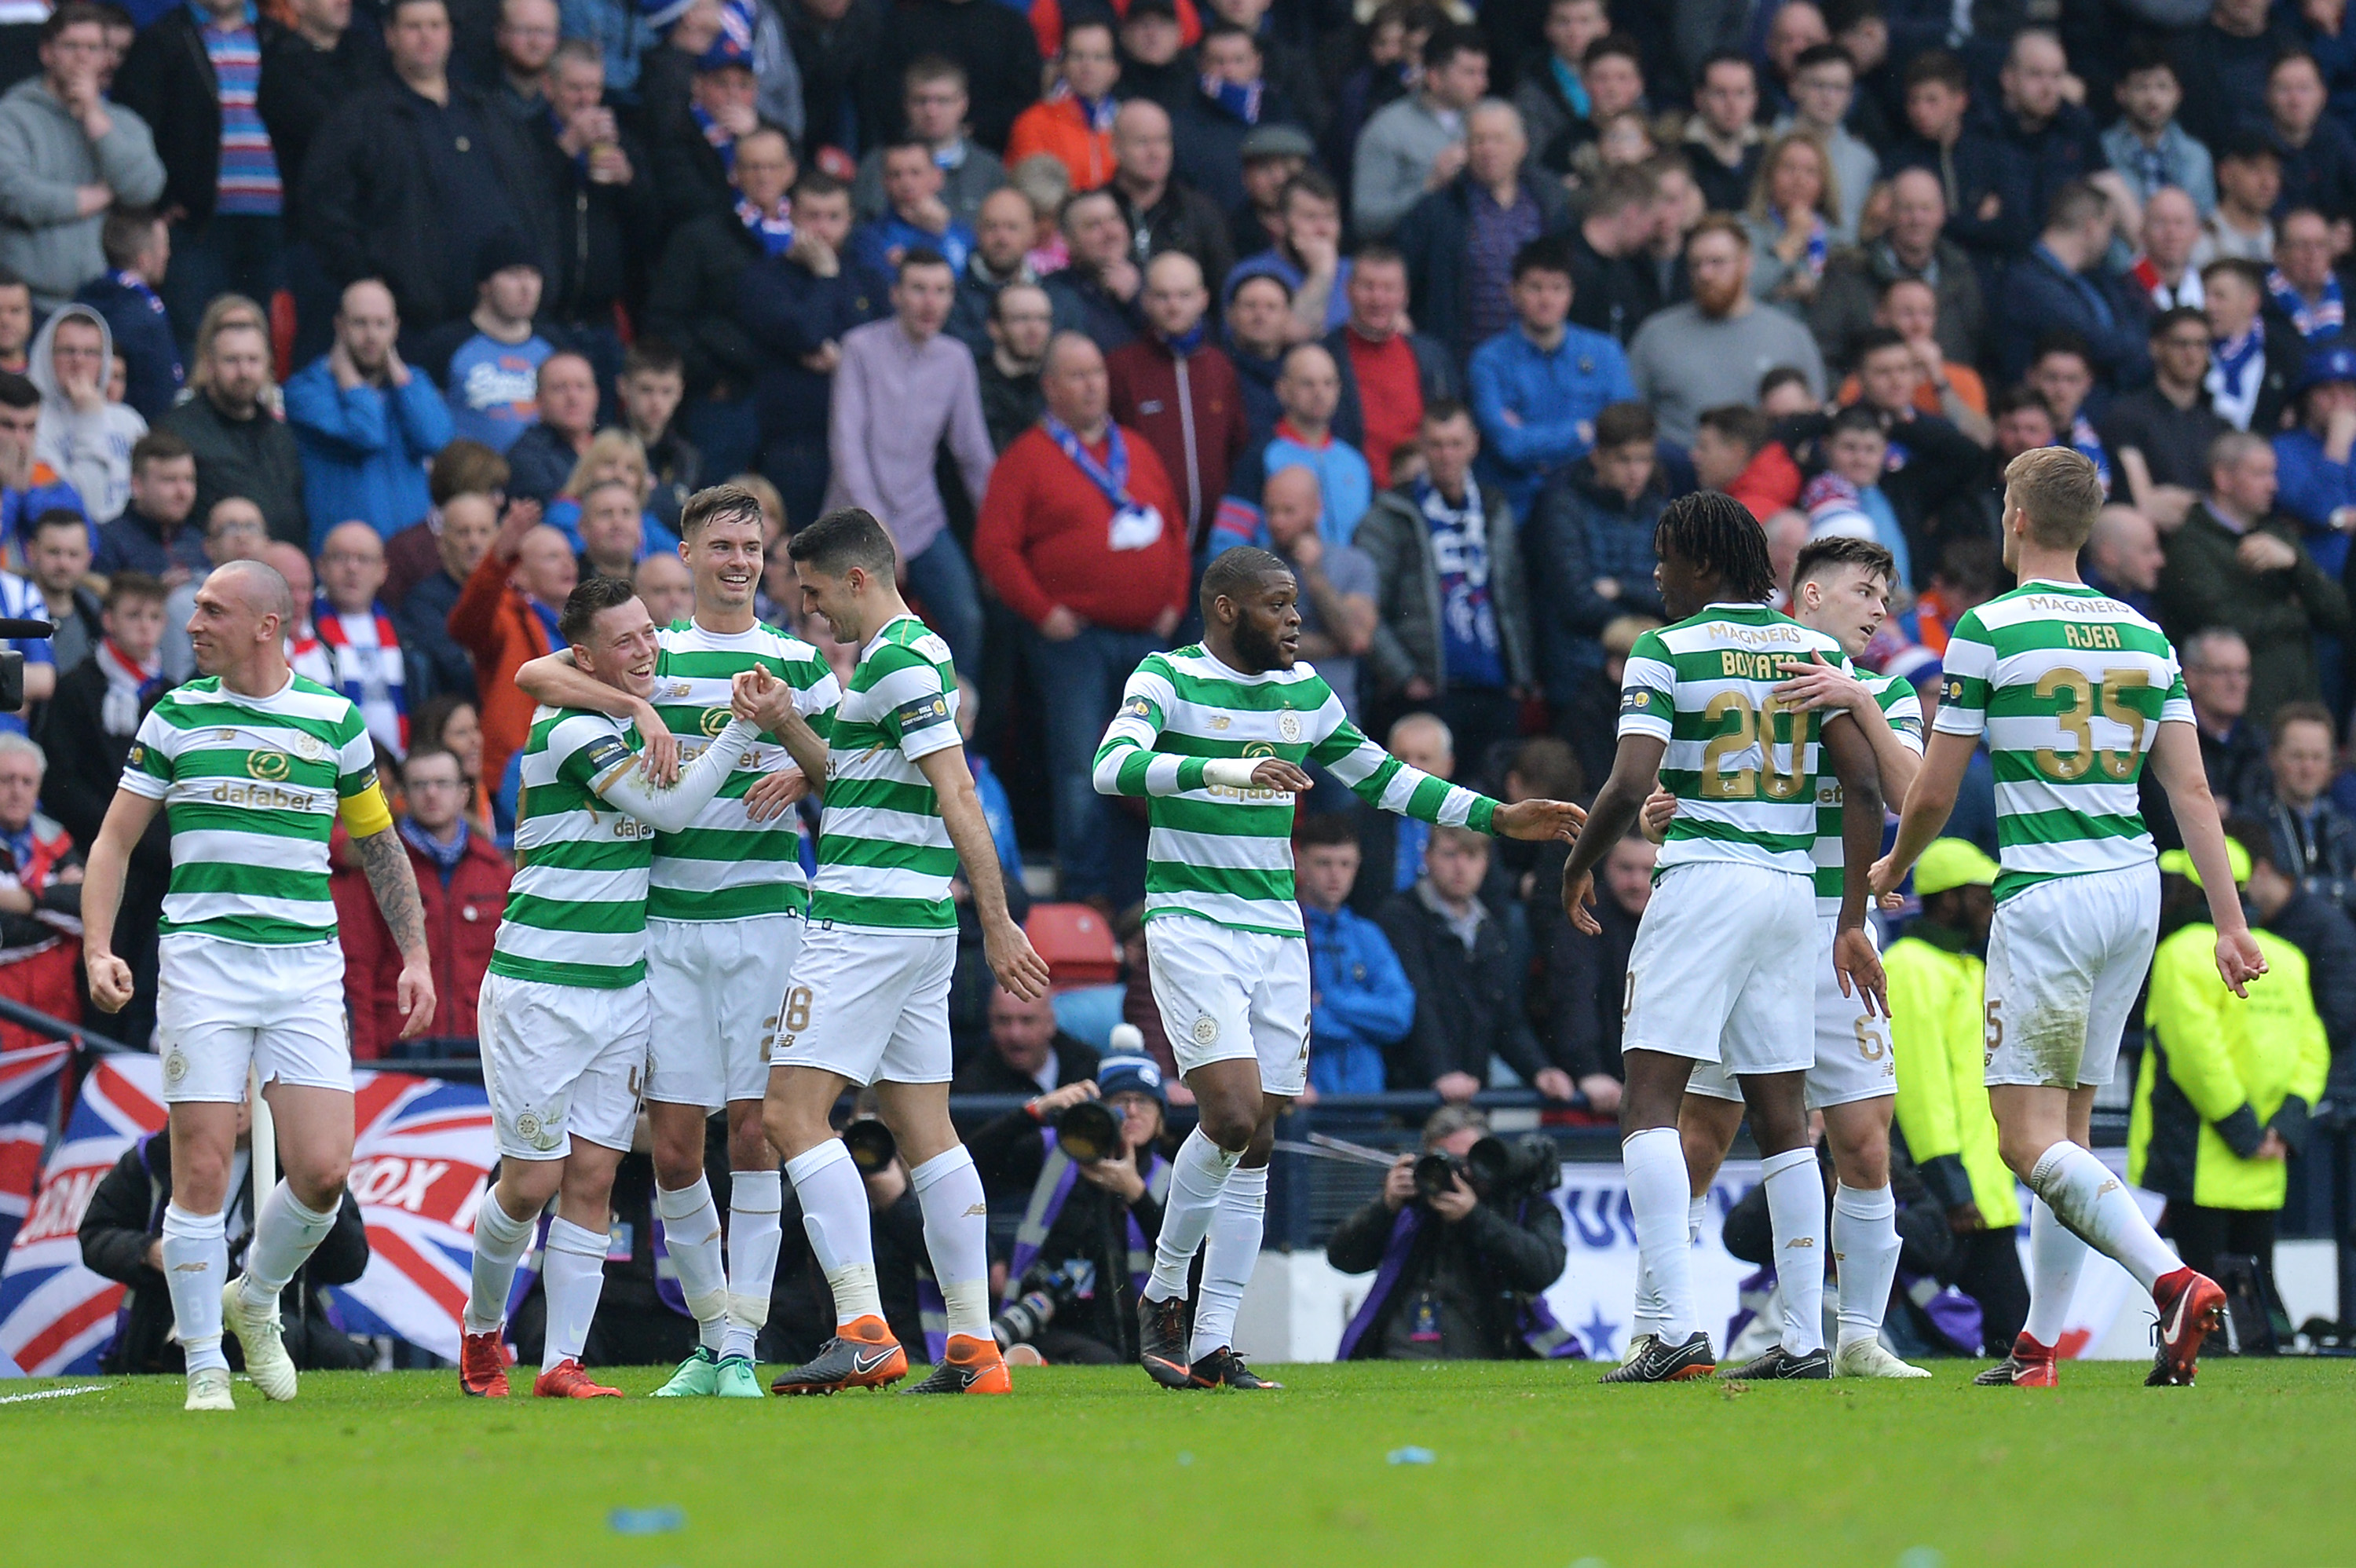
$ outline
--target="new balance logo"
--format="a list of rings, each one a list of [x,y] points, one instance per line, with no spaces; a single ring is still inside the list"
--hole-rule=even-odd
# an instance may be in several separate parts
[[[1792,1238],[1786,1244],[1793,1250],[1812,1249],[1815,1246],[1815,1238],[1806,1236]]]
[[[207,1272],[209,1267],[209,1263],[201,1261],[187,1262],[174,1265],[172,1272],[177,1273],[184,1272]]]
[[[965,1217],[987,1217],[987,1206],[985,1201],[973,1204],[965,1211]]]

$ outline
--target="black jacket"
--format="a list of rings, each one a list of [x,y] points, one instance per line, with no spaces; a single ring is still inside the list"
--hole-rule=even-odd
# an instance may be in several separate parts
[[[689,398],[701,398],[720,387],[738,396],[747,392],[760,371],[761,352],[735,318],[738,282],[746,267],[763,259],[763,248],[733,212],[701,214],[672,230],[648,282],[646,306],[646,330],[673,346],[681,354]]]
[[[963,1094],[1018,1095],[1027,1099],[1042,1093],[1035,1080],[1008,1064],[995,1049],[984,1049],[958,1073],[953,1086],[956,1093]],[[1057,1056],[1056,1088],[1095,1078],[1100,1056],[1094,1048],[1058,1029],[1051,1043]]]
[[[558,222],[560,269],[546,279],[541,311],[567,325],[614,328],[616,306],[637,293],[637,276],[657,235],[663,233],[654,166],[645,147],[626,128],[619,132],[619,144],[634,173],[627,184],[592,183],[584,165],[560,148],[552,118],[539,115],[529,130],[541,165],[540,183],[553,195]]]
[[[1125,1203],[1115,1194],[1076,1177],[1063,1207],[1040,1246],[1037,1263],[1050,1270],[1072,1259],[1094,1264],[1098,1283],[1095,1295],[1056,1313],[1055,1326],[1096,1339],[1128,1360],[1137,1354],[1135,1304],[1125,1218],[1134,1218],[1149,1248],[1157,1241],[1165,1205],[1150,1182],[1134,1204]],[[1025,1110],[1016,1110],[982,1125],[966,1141],[994,1206],[1020,1213],[1039,1195],[1047,1148],[1040,1123]]]
[[[1422,197],[1402,219],[1390,238],[1406,258],[1410,283],[1410,311],[1418,330],[1444,345],[1462,365],[1474,347],[1469,321],[1471,277],[1467,261],[1472,233],[1470,176],[1462,174],[1445,187]],[[1522,174],[1522,187],[1538,204],[1542,235],[1560,234],[1569,228],[1568,199],[1558,181]]]
[[[823,441],[827,438],[832,378],[806,369],[800,359],[853,327],[888,315],[890,280],[848,258],[832,278],[818,278],[798,261],[783,255],[748,265],[739,275],[735,311],[736,323],[760,356],[755,391],[763,440]]]
[[[219,81],[190,7],[173,5],[138,32],[118,67],[109,95],[147,122],[166,174],[161,206],[181,208],[190,225],[200,226],[212,216],[217,203],[221,130]],[[273,23],[257,23],[261,50],[267,56],[278,31]]]
[[[863,80],[862,119],[863,137],[873,144],[884,144],[905,130],[904,80],[906,66],[925,55],[940,54],[962,65],[968,78],[972,137],[993,153],[1002,152],[1015,118],[1040,97],[1042,80],[1037,41],[1025,16],[1008,6],[983,0],[905,0],[885,6],[881,37]]]
[[[2356,925],[2341,907],[2301,889],[2270,918],[2255,923],[2298,947],[2309,962],[2310,991],[2333,1058],[2333,1099],[2344,1099],[2351,1082],[2356,1082],[2356,1059],[2347,1049],[2356,1041]]]
[[[1624,1079],[1621,1048],[1626,970],[1640,920],[1625,912],[1605,888],[1598,887],[1595,912],[1602,934],[1592,939],[1575,931],[1562,912],[1558,892],[1561,866],[1569,851],[1543,846],[1527,908],[1541,981],[1531,1008],[1552,1056],[1575,1080],[1597,1073]]]
[[[1389,1080],[1398,1087],[1424,1087],[1452,1072],[1463,1072],[1486,1083],[1492,1055],[1500,1056],[1526,1081],[1552,1063],[1541,1051],[1524,1013],[1524,989],[1502,922],[1485,912],[1470,952],[1447,923],[1411,887],[1393,896],[1377,918],[1416,993],[1415,1024],[1391,1053]]]
[[[887,8],[877,0],[853,0],[841,18],[826,23],[803,6],[787,0],[777,5],[785,19],[787,42],[802,79],[805,118],[804,145],[809,148],[830,146],[854,152],[859,145],[859,94],[866,63],[879,51]]]
[[[662,228],[673,230],[704,215],[732,213],[737,196],[718,150],[711,144],[692,114],[691,99],[680,95],[673,101],[667,96],[665,101],[647,104],[653,189],[658,193]]]
[[[181,1349],[168,1339],[175,1323],[166,1282],[145,1259],[148,1244],[160,1237],[163,1212],[171,1197],[170,1131],[167,1126],[128,1148],[92,1192],[77,1232],[83,1264],[93,1272],[129,1286],[123,1323],[101,1369],[109,1372],[169,1372],[182,1370]],[[297,1323],[327,1323],[317,1287],[350,1284],[364,1273],[371,1255],[359,1210],[349,1191],[345,1191],[332,1228],[281,1298],[290,1350],[299,1367],[314,1364],[316,1358],[304,1355]],[[250,1240],[254,1200],[250,1172],[227,1206],[233,1238],[232,1274],[237,1270],[244,1240]],[[358,1357],[336,1356],[328,1365],[354,1366]]]
[[[1562,1211],[1546,1194],[1513,1198],[1502,1205],[1485,1198],[1460,1222],[1451,1225],[1428,1213],[1410,1244],[1406,1267],[1356,1348],[1353,1360],[1384,1359],[1394,1348],[1411,1360],[1421,1356],[1399,1344],[1402,1316],[1428,1291],[1435,1302],[1441,1339],[1430,1350],[1430,1359],[1519,1360],[1531,1354],[1516,1331],[1521,1297],[1542,1293],[1562,1275],[1567,1260]],[[1378,1267],[1398,1216],[1377,1197],[1344,1219],[1331,1234],[1326,1251],[1328,1264],[1345,1274],[1366,1274]]]
[[[240,421],[220,410],[208,394],[200,391],[163,417],[158,425],[186,439],[197,456],[198,487],[192,519],[201,524],[216,502],[231,496],[249,498],[261,509],[271,538],[309,551],[311,543],[299,449],[284,421],[258,406],[252,417]]]
[[[332,50],[319,50],[297,31],[282,32],[264,44],[256,107],[268,131],[281,178],[283,214],[289,237],[305,231],[297,219],[303,176],[308,155],[319,133],[337,111],[369,86],[384,79],[388,69],[380,29],[364,23],[348,27]]]
[[[506,454],[511,470],[507,495],[540,501],[543,506],[561,491],[578,462],[578,455],[564,438],[546,423],[535,423],[522,431]]]
[[[2254,804],[2256,811],[2269,829],[2276,863],[2287,875],[2299,881],[2307,892],[2331,902],[2344,912],[2356,915],[2356,823],[2328,795],[2319,798],[2308,815],[2268,796]]]
[[[134,730],[109,735],[102,720],[107,683],[104,670],[93,657],[59,676],[55,694],[45,706],[37,738],[48,763],[42,782],[42,809],[62,825],[76,845],[86,848],[95,842],[134,738]],[[170,869],[169,835],[165,815],[159,811],[132,852],[131,873],[134,880],[167,880]],[[142,720],[153,701],[142,706]]]
[[[1117,182],[1108,186],[1130,229],[1134,259],[1141,269],[1152,257],[1173,250],[1191,255],[1203,269],[1205,283],[1215,297],[1236,260],[1225,210],[1207,195],[1174,176],[1166,182],[1162,198],[1152,208],[1140,209]]]
[[[305,157],[302,193],[305,231],[330,281],[339,288],[363,277],[382,277],[394,294],[404,333],[420,333],[468,312],[476,302],[471,259],[444,255],[449,223],[445,198],[433,176],[431,104],[399,81],[371,86],[329,119]],[[560,227],[536,149],[526,128],[485,91],[453,83],[449,100],[470,110],[484,142],[491,176],[506,195],[505,219],[540,259],[543,278],[562,277]]]

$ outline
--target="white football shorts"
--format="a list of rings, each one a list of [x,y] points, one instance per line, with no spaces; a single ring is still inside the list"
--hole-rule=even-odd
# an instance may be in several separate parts
[[[2073,1087],[2106,1085],[2114,1075],[2121,1040],[2154,954],[2159,909],[2159,877],[2156,865],[2149,864],[2062,877],[2031,885],[1997,903],[1990,933],[1986,980],[1986,1084]]]
[[[1307,943],[1302,937],[1233,929],[1199,917],[1170,913],[1147,921],[1145,930],[1151,989],[1182,1076],[1211,1061],[1256,1058],[1264,1093],[1298,1096],[1307,1084],[1312,987]]]
[[[643,983],[619,988],[570,987],[487,973],[478,997],[478,1030],[485,1083],[495,1117],[495,1144],[502,1157],[541,1161],[565,1157],[574,1137],[621,1152],[630,1148],[647,1067],[649,1024],[648,991]]]
[[[352,1077],[341,946],[335,941],[288,945],[242,944],[189,931],[160,937],[156,1041],[163,1056],[164,1098],[167,1104],[188,1102],[241,1103],[247,1095],[250,1066],[262,1081],[350,1092]]]
[[[1631,952],[1623,1001],[1622,1051],[1648,1050],[1723,1066],[1733,1074],[1761,1074],[1806,1070],[1814,1061],[1815,975],[1820,949],[1813,880],[1804,874],[1733,861],[1701,861],[1675,866],[1661,876],[1644,914]]]
[[[955,932],[885,933],[821,923],[808,927],[782,999],[769,1065],[821,1068],[862,1086],[879,1081],[898,1083],[948,1083],[954,1074],[948,1003],[958,946]]]
[[[650,1061],[645,1087],[648,1101],[718,1110],[728,1102],[763,1099],[768,1081],[770,1051],[806,923],[798,913],[713,922],[651,920],[648,923],[648,987],[651,1018]]]

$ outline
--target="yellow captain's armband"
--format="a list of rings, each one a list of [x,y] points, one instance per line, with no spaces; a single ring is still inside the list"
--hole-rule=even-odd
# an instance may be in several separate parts
[[[372,779],[363,790],[341,799],[338,808],[339,820],[351,837],[357,839],[372,836],[393,827],[393,819],[380,783]]]

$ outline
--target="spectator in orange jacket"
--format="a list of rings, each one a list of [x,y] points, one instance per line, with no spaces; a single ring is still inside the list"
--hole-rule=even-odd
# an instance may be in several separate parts
[[[1074,190],[1092,190],[1109,181],[1115,170],[1111,134],[1117,104],[1112,92],[1119,76],[1112,27],[1099,16],[1071,21],[1065,29],[1056,82],[1045,99],[1023,111],[1014,121],[1003,159],[1010,167],[1041,153],[1055,157],[1069,172]]]
[[[570,545],[559,529],[541,523],[538,507],[510,504],[498,534],[466,583],[446,621],[450,635],[474,656],[479,697],[484,781],[496,794],[510,757],[526,744],[534,703],[515,686],[514,674],[526,662],[564,645],[556,627],[562,606],[578,580],[578,567]]]
[[[417,880],[436,990],[437,1009],[424,1034],[430,1039],[474,1034],[477,997],[508,894],[512,868],[492,842],[471,827],[464,816],[466,791],[458,759],[447,750],[413,750],[402,768],[407,811],[397,824]],[[362,874],[339,853],[332,885],[346,961],[346,987],[353,1056],[359,1061],[378,1059],[400,1039],[404,1019],[394,991],[402,961]]]

